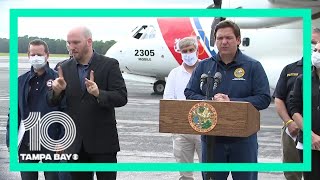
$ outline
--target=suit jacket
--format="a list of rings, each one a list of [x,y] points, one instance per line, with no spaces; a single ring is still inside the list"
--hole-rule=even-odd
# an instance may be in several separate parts
[[[115,107],[119,107],[124,106],[127,102],[127,92],[124,80],[120,71],[118,61],[114,59],[103,56],[94,52],[89,68],[87,79],[89,79],[91,70],[94,70],[94,80],[99,89],[99,95],[97,98],[86,91],[82,91],[77,68],[77,63],[75,59],[71,59],[61,64],[64,78],[67,84],[66,90],[62,92],[59,97],[53,97],[53,90],[48,92],[48,104],[55,105],[60,103],[62,98],[66,97],[66,107],[65,112],[74,120],[76,127],[76,137],[73,143],[66,151],[69,153],[78,153],[82,145],[87,153],[107,153],[120,151],[115,115]]]

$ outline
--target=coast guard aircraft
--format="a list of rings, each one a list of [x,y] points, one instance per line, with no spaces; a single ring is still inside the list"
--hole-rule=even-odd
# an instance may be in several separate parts
[[[106,54],[106,56],[116,58],[119,62],[124,78],[153,84],[153,89],[155,94],[162,94],[165,87],[165,80],[171,70],[182,63],[181,55],[176,45],[179,39],[188,36],[194,36],[198,38],[199,48],[199,59],[205,59],[217,53],[214,42],[213,32],[209,31],[224,18],[215,18],[212,22],[212,18],[159,18],[154,20],[154,23],[146,24],[142,24],[133,29],[130,37],[113,45]],[[240,50],[261,62],[267,74],[271,89],[274,89],[282,69],[287,64],[301,59],[303,52],[303,31],[301,19],[293,18],[227,18],[236,22],[241,27],[241,36],[242,42],[239,47]],[[313,12],[312,18],[314,23],[319,28],[320,22],[320,1],[308,0],[304,1],[290,0],[249,0],[241,1],[241,6],[236,4],[237,0],[223,1],[233,5],[228,8],[258,8],[305,7],[312,8]],[[221,0],[214,0],[214,4],[207,8],[223,8]]]

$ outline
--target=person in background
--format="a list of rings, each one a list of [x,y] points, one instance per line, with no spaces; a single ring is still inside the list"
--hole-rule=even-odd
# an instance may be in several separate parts
[[[163,99],[179,99],[186,100],[184,93],[185,88],[190,79],[192,73],[194,69],[198,63],[198,45],[196,37],[185,37],[178,42],[178,46],[183,62],[181,65],[171,70],[169,74],[166,82],[166,86],[164,92]],[[195,151],[197,154],[201,163],[201,142],[200,135],[180,134],[172,134],[173,142],[173,150],[175,159],[179,163],[194,163],[194,157]],[[180,176],[179,180],[193,180],[194,178],[192,172],[180,172]]]
[[[273,96],[275,100],[275,105],[277,112],[282,120],[284,125],[281,131],[282,158],[284,163],[299,163],[300,161],[298,150],[296,148],[296,141],[291,137],[296,137],[299,131],[299,127],[297,125],[292,119],[289,110],[289,102],[290,92],[292,91],[296,78],[302,73],[303,57],[300,60],[293,63],[289,64],[283,68],[275,89]],[[301,180],[302,176],[302,172],[284,172],[284,175],[287,180]],[[312,32],[312,46],[315,46],[317,41],[320,41],[320,28],[314,28]]]
[[[58,67],[62,64],[68,60],[71,60],[72,58],[72,52],[70,51],[68,43],[66,43],[66,47],[69,55],[69,58],[61,61],[57,63],[54,69],[54,70],[58,71]]]
[[[320,91],[319,86],[320,88],[320,42],[318,42],[312,54],[312,65],[313,65],[311,78],[312,90],[311,97],[312,95],[312,103],[311,126],[311,140],[312,150],[311,155],[312,159],[311,168],[311,172],[303,172],[303,176],[304,180],[318,180],[320,176],[320,113],[319,109],[320,103],[320,94],[319,96]],[[297,138],[298,142],[297,146],[296,146],[299,151],[300,162],[303,162],[303,148],[311,148],[309,147],[304,147],[303,144],[303,85],[302,78],[303,80],[302,74],[297,77],[295,82],[292,95],[290,97],[290,110],[292,118],[300,130]]]
[[[18,77],[18,124],[20,129],[21,127],[22,120],[27,119],[31,112],[40,112],[41,116],[42,117],[48,113],[53,111],[57,111],[62,110],[61,105],[51,106],[48,105],[46,99],[47,91],[51,89],[52,81],[57,77],[57,73],[52,69],[49,66],[48,60],[49,56],[49,50],[48,46],[46,42],[40,39],[36,39],[29,42],[28,52],[28,56],[31,67],[29,71],[23,74]],[[53,156],[56,152],[51,151],[42,146],[40,151],[35,151],[31,150],[31,139],[30,131],[25,131],[22,138],[18,151],[19,155],[19,163],[36,163],[40,160],[31,160],[22,158],[21,154],[49,154],[53,160]],[[61,125],[57,123],[54,123],[48,127],[48,133],[51,138],[56,140],[62,137],[63,130]],[[38,180],[38,172],[27,172],[21,171],[21,180]],[[58,180],[58,172],[44,172],[45,180]],[[9,149],[9,134],[10,114],[9,116],[7,128],[7,145]],[[57,161],[51,160],[42,160],[43,163],[57,163]]]

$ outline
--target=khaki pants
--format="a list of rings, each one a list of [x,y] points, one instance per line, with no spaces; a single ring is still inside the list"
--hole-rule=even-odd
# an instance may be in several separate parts
[[[298,150],[296,148],[296,144],[292,139],[285,131],[286,127],[283,127],[281,131],[281,137],[282,153],[282,157],[283,163],[300,163],[299,154]],[[302,173],[300,172],[284,172],[284,175],[287,180],[301,180],[302,176]]]
[[[201,151],[201,142],[200,135],[180,134],[173,134],[173,146],[174,156],[177,162],[180,163],[193,163],[194,161],[194,156],[195,152],[197,153],[199,160],[200,163],[201,161],[201,156],[202,158]],[[179,180],[194,180],[193,173],[194,172],[180,172],[180,176]]]

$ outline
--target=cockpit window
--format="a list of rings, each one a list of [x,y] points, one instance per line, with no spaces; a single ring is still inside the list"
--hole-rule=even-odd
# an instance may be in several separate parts
[[[135,28],[133,31],[136,30],[136,31],[133,35],[134,38],[139,39],[151,39],[155,37],[155,33],[156,33],[154,26],[150,25],[143,25],[143,26]]]
[[[130,31],[133,32],[139,27],[137,26],[132,30]]]

